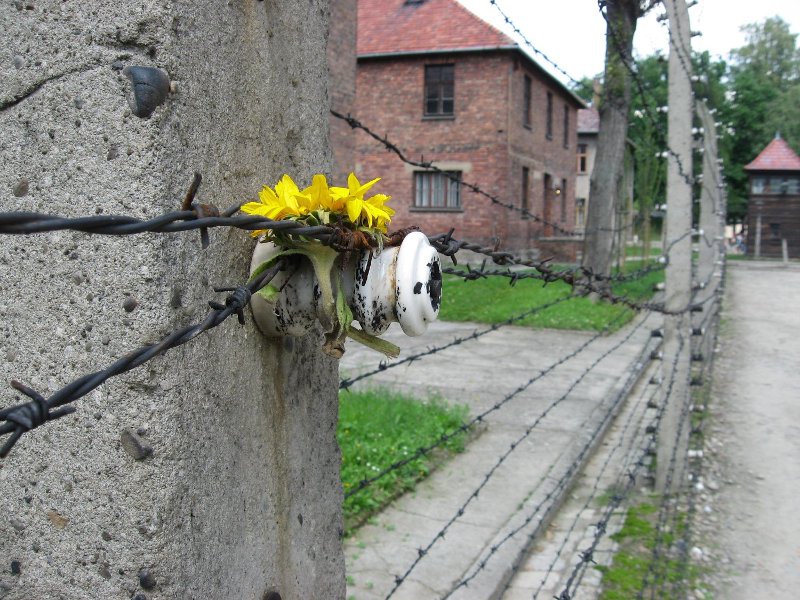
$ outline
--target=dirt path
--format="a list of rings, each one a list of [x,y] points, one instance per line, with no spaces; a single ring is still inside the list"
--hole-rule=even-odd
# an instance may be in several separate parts
[[[729,263],[727,288],[713,390],[711,429],[706,444],[705,488],[699,526],[704,563],[713,569],[712,582],[717,588],[713,598],[734,599],[800,598],[800,306],[800,265],[784,268],[778,263]]]

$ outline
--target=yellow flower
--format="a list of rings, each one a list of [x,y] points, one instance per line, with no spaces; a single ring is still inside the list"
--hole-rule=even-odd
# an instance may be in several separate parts
[[[308,214],[316,208],[310,195],[300,191],[297,186],[291,178],[286,173],[276,185],[275,190],[265,185],[259,193],[259,202],[250,202],[243,205],[240,209],[245,213],[258,215],[273,220],[279,220],[289,217],[300,217]],[[257,230],[250,234],[257,237],[268,230]]]
[[[350,173],[348,180],[348,187],[329,187],[325,176],[321,174],[315,175],[310,186],[301,191],[288,175],[283,176],[273,189],[266,185],[259,193],[259,201],[246,203],[241,208],[242,212],[262,216],[272,220],[291,219],[300,219],[314,212],[318,222],[328,223],[329,214],[337,214],[345,217],[356,227],[365,226],[386,233],[388,224],[395,211],[384,204],[391,198],[384,194],[377,194],[365,199],[365,194],[380,178],[361,184],[355,174]],[[267,232],[267,230],[257,230],[250,235],[257,236]]]
[[[344,205],[342,197],[335,197],[331,194],[331,190],[328,186],[327,180],[323,174],[315,174],[311,185],[303,190],[302,194],[309,196],[313,205],[319,208],[333,212],[342,212]]]
[[[343,200],[349,220],[357,226],[364,224],[372,229],[373,226],[385,234],[387,230],[386,226],[394,213],[393,209],[383,205],[392,197],[382,194],[377,194],[365,200],[364,195],[381,178],[376,178],[364,184],[360,183],[353,172],[348,177],[348,188],[331,187],[330,191],[332,196]]]

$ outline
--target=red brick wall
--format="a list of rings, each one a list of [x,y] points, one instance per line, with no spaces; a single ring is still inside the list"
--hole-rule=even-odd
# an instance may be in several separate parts
[[[523,127],[523,79],[526,68],[509,52],[363,60],[359,62],[357,78],[357,116],[364,124],[398,145],[408,158],[435,162],[447,170],[454,163],[464,163],[463,180],[475,184],[504,202],[520,207],[521,198],[522,166],[530,168],[530,211],[540,215],[544,208],[544,173],[567,180],[565,199],[565,222],[561,221],[560,199],[552,210],[552,220],[566,229],[574,229],[575,135],[576,107],[569,101],[569,148],[563,148],[563,108],[567,98],[555,85],[548,87],[533,69],[526,71],[532,76],[532,128]],[[457,212],[432,212],[413,209],[413,169],[361,132],[357,138],[357,167],[361,178],[384,177],[378,190],[393,196],[392,206],[397,212],[392,225],[399,228],[417,224],[429,235],[456,227],[455,237],[517,251],[532,247],[540,236],[560,235],[557,231],[546,231],[534,220],[521,218],[520,213],[494,205],[486,198],[462,188],[462,210]],[[455,116],[451,119],[424,119],[423,114],[424,66],[438,63],[455,64]],[[552,91],[554,99],[553,139],[545,138],[545,103],[548,88]]]

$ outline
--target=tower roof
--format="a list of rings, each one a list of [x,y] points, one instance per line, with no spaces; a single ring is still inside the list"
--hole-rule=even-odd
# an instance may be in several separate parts
[[[762,151],[754,160],[743,168],[747,171],[800,171],[800,158],[784,139],[782,139],[778,133],[776,136]]]

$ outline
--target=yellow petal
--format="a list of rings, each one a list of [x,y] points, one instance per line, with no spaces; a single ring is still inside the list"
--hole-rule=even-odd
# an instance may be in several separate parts
[[[352,223],[357,224],[362,210],[363,205],[363,201],[359,198],[354,198],[346,200],[346,208],[349,218]]]
[[[265,215],[268,208],[265,204],[257,202],[250,202],[241,206],[240,209],[243,212],[250,214],[261,215]]]

